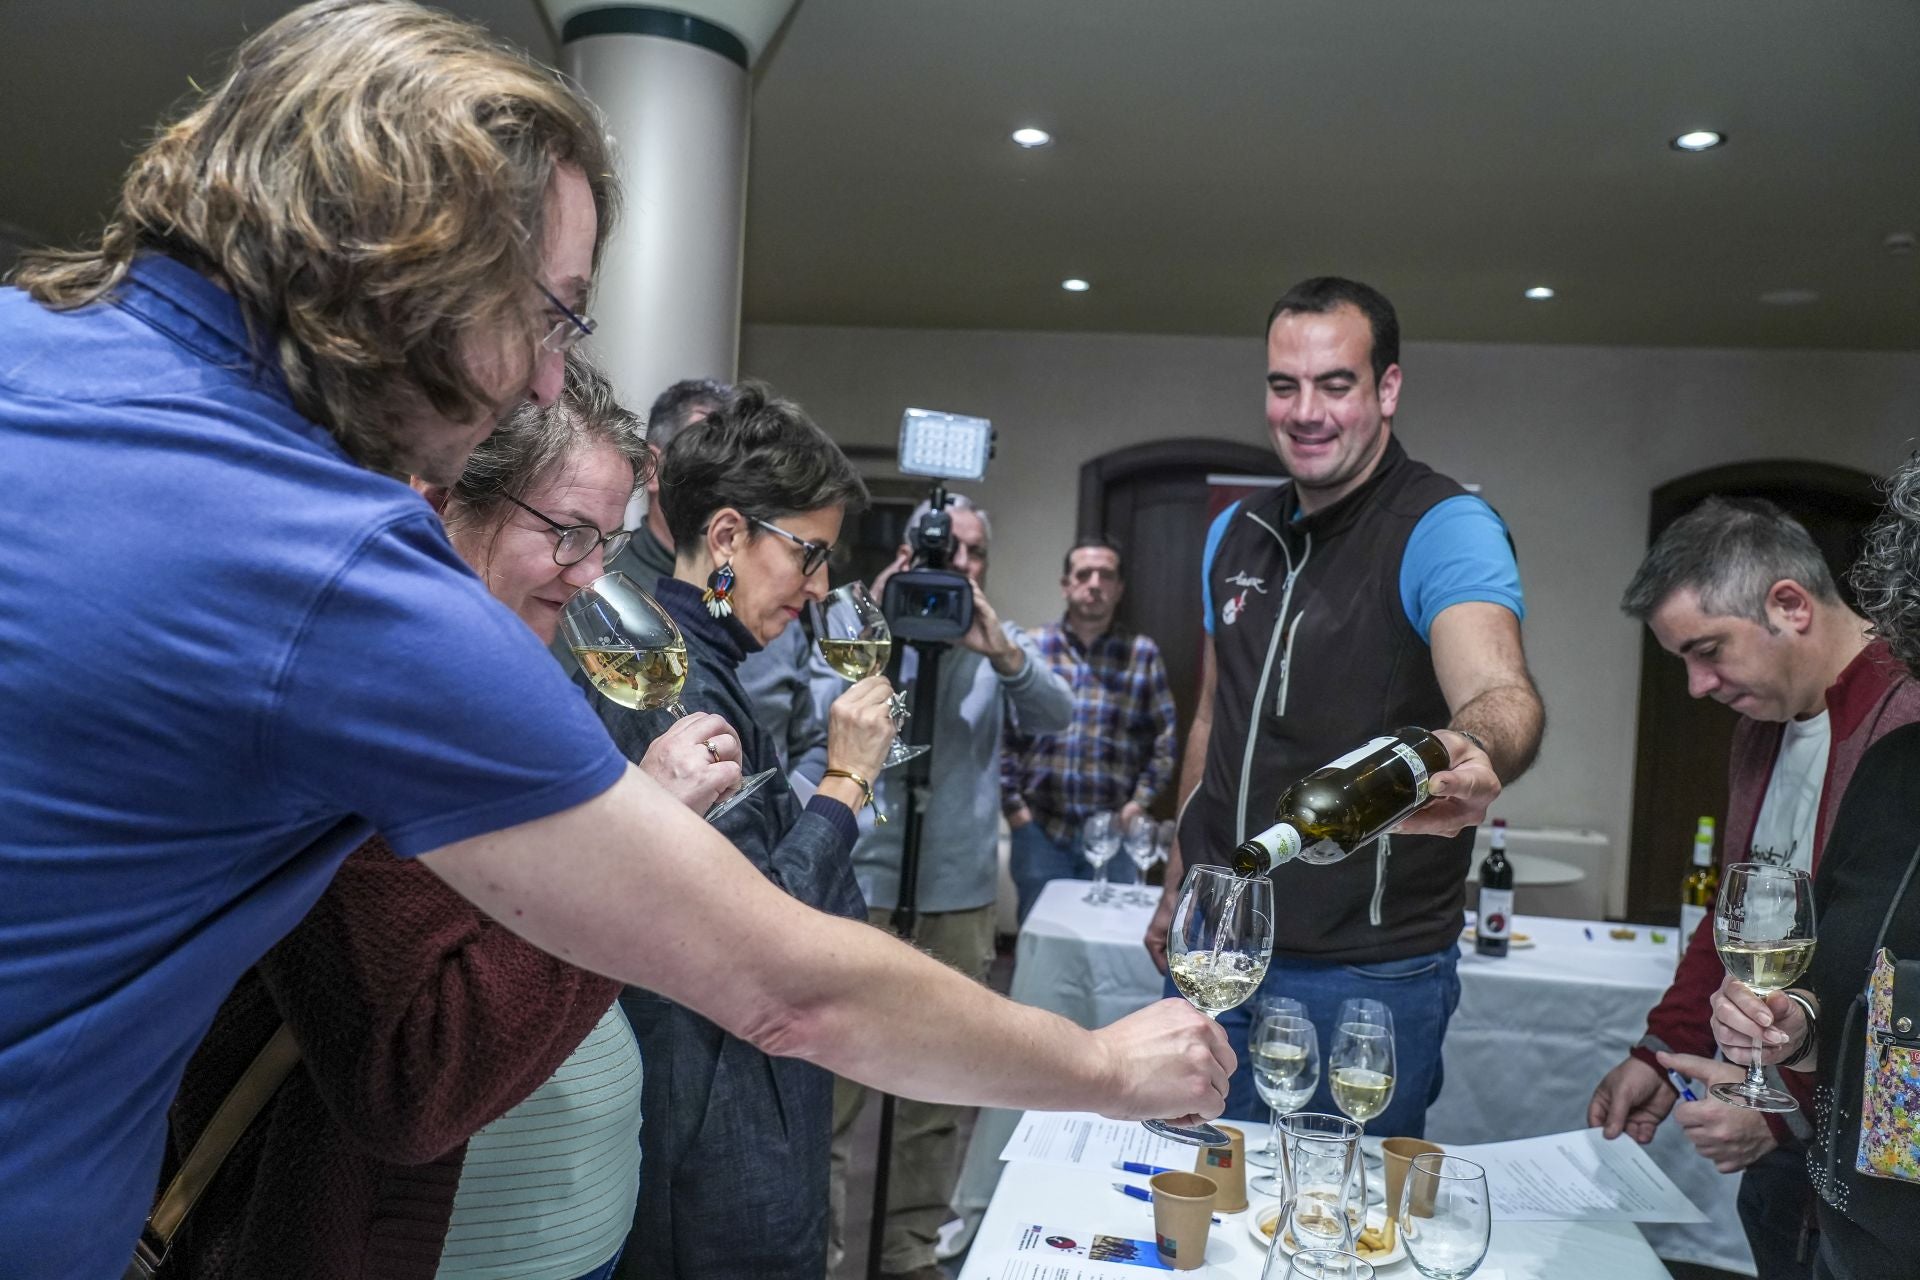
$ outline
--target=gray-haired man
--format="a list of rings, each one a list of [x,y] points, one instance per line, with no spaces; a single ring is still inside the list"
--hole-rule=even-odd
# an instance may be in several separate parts
[[[950,566],[973,583],[974,624],[941,663],[933,740],[933,780],[919,852],[917,944],[967,975],[984,980],[993,955],[1000,801],[999,748],[1009,713],[1022,730],[1034,733],[1062,732],[1072,723],[1072,692],[1017,625],[1000,620],[983,592],[991,527],[986,512],[957,494],[949,507],[955,544]],[[934,1278],[937,1229],[947,1220],[957,1165],[959,1107],[902,1100],[897,1113],[882,1261],[883,1274]],[[895,908],[901,862],[901,823],[878,825],[855,845],[852,859],[874,923],[886,927]],[[841,1080],[835,1106],[833,1259],[838,1262],[844,1218],[844,1187],[850,1132],[867,1098],[864,1087]],[[904,802],[904,770],[891,770],[874,785],[881,809],[896,813]],[[901,545],[894,563],[873,585],[877,597],[887,578],[910,563],[910,547]],[[908,520],[909,535],[930,512],[923,502]],[[913,679],[915,655],[907,654],[902,681]]]
[[[1647,623],[1660,645],[1686,663],[1690,695],[1712,698],[1742,714],[1731,748],[1723,862],[1768,861],[1813,871],[1847,782],[1868,745],[1895,727],[1920,719],[1920,690],[1880,642],[1868,643],[1866,620],[1843,603],[1824,559],[1805,528],[1770,504],[1714,498],[1669,525],[1650,550],[1622,599],[1624,612]],[[1810,1191],[1800,1147],[1804,1114],[1779,1118],[1710,1101],[1680,1102],[1665,1069],[1709,1083],[1740,1078],[1742,1069],[1715,1060],[1708,1001],[1723,976],[1710,929],[1699,929],[1687,943],[1673,984],[1649,1015],[1647,1036],[1601,1080],[1590,1104],[1588,1123],[1647,1144],[1670,1111],[1699,1152],[1725,1174],[1744,1170],[1738,1207],[1762,1280],[1808,1277],[1811,1263],[1800,1246]]]

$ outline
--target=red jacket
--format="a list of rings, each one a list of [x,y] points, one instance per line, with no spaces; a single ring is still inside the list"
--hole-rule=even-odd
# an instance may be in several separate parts
[[[1812,851],[1812,866],[1817,869],[1832,820],[1854,771],[1867,749],[1888,731],[1920,720],[1920,686],[1882,643],[1876,640],[1853,659],[1826,693],[1831,738]],[[1715,948],[1712,928],[1702,927],[1694,933],[1679,963],[1673,983],[1649,1015],[1647,1037],[1632,1052],[1661,1071],[1652,1051],[1660,1048],[1710,1058],[1717,1048],[1709,1023],[1709,1000],[1726,975]],[[1723,866],[1746,860],[1784,730],[1783,724],[1741,718],[1730,749],[1728,811],[1721,859]],[[1786,1140],[1790,1132],[1779,1116],[1768,1116],[1777,1139]],[[1790,1087],[1812,1077],[1782,1072]]]
[[[163,1275],[205,1280],[433,1280],[446,1234],[469,1136],[522,1101],[553,1074],[612,1004],[621,985],[553,959],[493,921],[421,864],[396,857],[377,836],[348,858],[309,915],[238,982],[189,1065],[171,1112],[167,1178],[249,1062],[284,1019],[292,1028],[303,1059],[236,1145],[177,1238]]]

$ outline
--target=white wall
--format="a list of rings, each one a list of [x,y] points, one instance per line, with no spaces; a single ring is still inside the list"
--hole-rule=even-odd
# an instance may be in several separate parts
[[[1608,909],[1623,909],[1640,649],[1637,629],[1616,609],[1619,595],[1644,550],[1649,492],[1671,478],[1737,460],[1805,457],[1883,473],[1900,460],[1920,430],[1920,354],[1800,352],[1411,343],[1402,352],[1406,377],[1397,429],[1411,454],[1464,482],[1478,482],[1513,527],[1527,595],[1526,643],[1549,710],[1550,729],[1539,763],[1503,797],[1499,810],[1515,824],[1590,827],[1610,834],[1618,851]],[[842,442],[892,445],[902,407],[917,405],[989,416],[999,428],[1000,449],[986,482],[971,491],[995,516],[995,542],[990,594],[1003,613],[1029,623],[1058,613],[1058,554],[1075,533],[1079,467],[1089,458],[1124,445],[1183,435],[1208,435],[1264,444],[1262,346],[1256,339],[749,326],[743,338],[742,371],[799,400]]]

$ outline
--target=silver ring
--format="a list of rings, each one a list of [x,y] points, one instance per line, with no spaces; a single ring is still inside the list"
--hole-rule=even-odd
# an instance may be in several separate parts
[[[708,740],[703,744],[709,755],[712,762],[716,764],[720,762],[720,756],[716,746],[712,740]]]

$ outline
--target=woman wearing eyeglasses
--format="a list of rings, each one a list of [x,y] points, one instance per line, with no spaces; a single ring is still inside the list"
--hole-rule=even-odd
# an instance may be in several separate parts
[[[170,1118],[169,1178],[254,1056],[284,1022],[293,1032],[302,1058],[237,1144],[176,1241],[163,1276],[426,1280],[447,1276],[565,1280],[608,1275],[629,1229],[639,1174],[643,1063],[610,981],[550,958],[487,917],[418,862],[396,858],[377,837],[348,858],[309,916],[240,980],[189,1066]],[[617,405],[604,378],[571,357],[559,405],[523,407],[477,449],[452,491],[417,485],[442,514],[452,546],[506,606],[497,623],[551,643],[562,604],[626,540],[619,521],[649,456],[638,420]],[[653,742],[641,766],[697,811],[739,782],[738,739],[719,715],[688,715]],[[452,663],[463,661],[459,634],[419,636]]]
[[[684,1280],[742,1277],[818,1280],[826,1268],[833,1076],[796,1058],[771,1058],[680,1006],[631,989],[622,998],[647,1061],[641,1198],[619,1275]],[[675,435],[661,463],[659,495],[677,552],[673,574],[643,585],[674,618],[686,642],[690,669],[680,702],[690,710],[717,712],[742,730],[742,768],[749,774],[778,763],[773,740],[757,725],[736,669],[743,659],[777,637],[829,589],[825,565],[848,511],[865,504],[865,486],[838,446],[795,405],[749,383],[735,388],[712,414]],[[850,861],[856,817],[894,736],[887,680],[876,675],[851,686],[830,708],[826,776],[804,808],[779,776],[716,822],[717,828],[787,893],[822,910],[861,920],[867,913]],[[666,712],[632,712],[595,696],[602,718],[630,758],[671,722]]]

